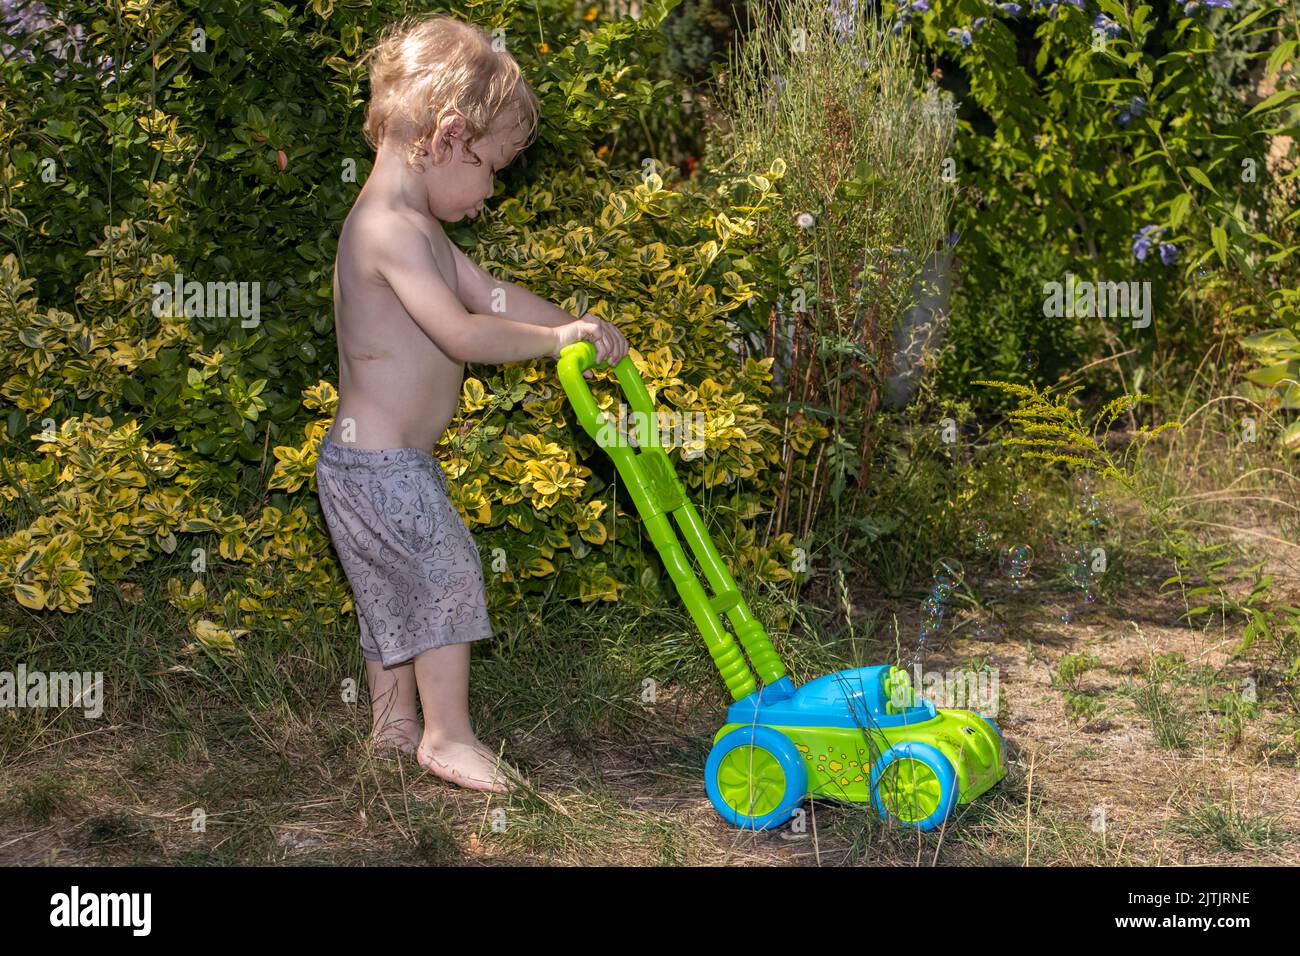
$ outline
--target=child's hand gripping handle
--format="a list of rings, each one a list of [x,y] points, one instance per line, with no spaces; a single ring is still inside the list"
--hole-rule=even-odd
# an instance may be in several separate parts
[[[582,426],[599,446],[609,451],[609,425],[603,420],[584,374],[588,369],[606,364],[597,361],[596,350],[591,342],[583,340],[570,344],[561,350],[558,366],[559,378]],[[659,447],[657,429],[649,426],[657,421],[649,395],[630,355],[626,355],[612,367],[634,413],[630,418],[637,424],[636,443],[639,448]]]

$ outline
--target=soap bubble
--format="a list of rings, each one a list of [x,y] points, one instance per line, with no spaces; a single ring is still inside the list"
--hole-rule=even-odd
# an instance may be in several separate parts
[[[1039,357],[1037,352],[1032,350],[1028,350],[1022,353],[1020,361],[1022,369],[1027,372],[1032,372],[1037,369],[1039,362]]]
[[[1081,495],[1090,495],[1095,488],[1095,473],[1090,469],[1076,473],[1074,477],[1074,481],[1076,488]]]
[[[985,613],[976,618],[973,627],[973,637],[982,640],[994,640],[1000,638],[1003,634],[1003,626],[991,613]]]
[[[932,574],[935,584],[930,595],[941,602],[946,602],[964,578],[964,568],[959,560],[951,558],[945,558],[938,561],[934,566]]]
[[[1018,588],[1022,587],[1032,565],[1034,556],[1032,547],[1026,544],[1019,544],[1008,547],[1000,556],[1000,567],[1012,580],[1013,584]]]
[[[1095,529],[1103,529],[1113,520],[1113,511],[1108,501],[1092,494],[1087,494],[1082,499],[1080,503],[1081,514],[1086,524]]]
[[[1090,550],[1085,546],[1074,546],[1067,551],[1065,568],[1068,576],[1074,585],[1087,590],[1091,585],[1093,575]]]
[[[1021,490],[1015,494],[1013,500],[1016,506],[1023,509],[1029,507],[1031,503],[1030,497],[1027,491]]]
[[[934,565],[932,569],[932,577],[937,583],[944,584],[951,590],[960,585],[964,579],[964,568],[961,562],[955,558],[941,558]]]
[[[940,630],[942,624],[937,620],[923,622],[919,630],[917,642],[911,658],[910,666],[922,662],[927,642],[932,637],[936,636]]]
[[[928,639],[938,634],[942,626],[942,621],[946,610],[945,605],[955,587],[963,580],[964,569],[960,561],[954,558],[943,558],[936,562],[931,572],[935,583],[929,594],[922,603],[922,620],[916,650],[913,657],[913,662],[918,660]]]
[[[981,520],[976,522],[975,529],[975,549],[977,554],[985,555],[991,553],[992,549],[992,536],[989,531],[987,522]]]

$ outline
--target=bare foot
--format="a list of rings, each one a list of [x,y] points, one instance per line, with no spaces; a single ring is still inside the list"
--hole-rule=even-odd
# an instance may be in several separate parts
[[[415,754],[422,738],[423,732],[418,722],[410,720],[397,720],[380,727],[374,728],[371,735],[371,744],[376,751],[385,751],[393,749],[405,754]]]
[[[502,761],[474,737],[469,742],[453,740],[421,740],[416,754],[418,763],[427,771],[443,779],[469,789],[505,794],[514,788],[512,776],[528,786],[515,769]]]

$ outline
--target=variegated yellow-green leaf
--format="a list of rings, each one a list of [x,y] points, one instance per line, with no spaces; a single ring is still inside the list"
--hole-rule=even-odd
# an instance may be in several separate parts
[[[249,633],[247,629],[228,629],[206,619],[189,621],[189,632],[206,647],[217,650],[228,651],[238,650],[235,643],[236,638],[244,636]]]
[[[466,378],[462,388],[463,401],[467,411],[477,411],[486,404],[486,392],[482,383],[478,378]]]
[[[526,576],[542,576],[554,573],[555,569],[553,563],[545,558],[540,557],[536,557],[524,562],[522,567]]]
[[[30,609],[37,610],[45,609],[46,604],[47,592],[39,585],[27,582],[18,582],[14,587],[15,597],[19,604]]]
[[[229,560],[242,560],[250,547],[239,532],[232,532],[222,536],[219,545],[219,552],[220,556]]]
[[[58,593],[59,597],[58,608],[63,611],[70,612],[75,611],[77,606],[91,603],[90,587],[94,582],[94,578],[84,570],[74,568],[61,571],[58,576]]]

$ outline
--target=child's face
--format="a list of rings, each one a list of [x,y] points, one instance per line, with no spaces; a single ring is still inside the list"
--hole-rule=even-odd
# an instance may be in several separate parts
[[[430,210],[440,220],[450,222],[479,215],[485,201],[493,195],[495,183],[494,176],[518,155],[522,142],[522,135],[512,117],[499,118],[488,135],[473,144],[473,152],[482,161],[478,166],[466,148],[466,136],[464,120],[458,117],[451,119],[431,137],[430,151],[434,162],[426,165],[424,177]]]

